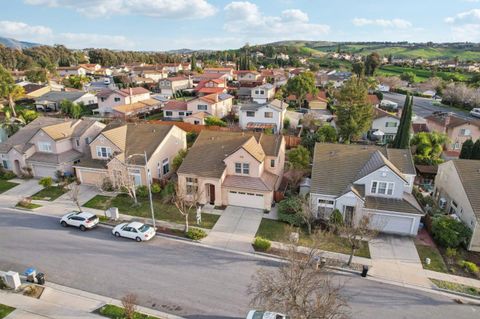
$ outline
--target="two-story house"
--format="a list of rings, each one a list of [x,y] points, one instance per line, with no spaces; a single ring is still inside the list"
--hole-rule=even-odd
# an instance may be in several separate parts
[[[480,160],[475,160],[455,159],[438,165],[438,172],[435,178],[435,183],[434,196],[438,204],[450,215],[454,215],[472,230],[472,235],[468,246],[468,250],[480,252]]]
[[[116,186],[120,179],[132,178],[136,185],[145,185],[154,178],[159,179],[166,178],[172,174],[171,164],[174,158],[180,150],[186,149],[186,132],[174,125],[166,125],[139,123],[113,123],[105,127],[101,132],[89,145],[89,152],[75,164],[76,174],[81,183],[93,185],[101,185],[105,179],[109,179]],[[145,154],[148,159],[145,163]]]
[[[261,131],[267,129],[272,129],[275,133],[279,133],[283,129],[283,125],[287,110],[288,104],[282,101],[276,99],[266,103],[255,103],[241,104],[239,107],[239,124],[242,129],[255,130]]]
[[[160,91],[162,95],[170,97],[174,95],[176,93],[180,91],[192,88],[192,81],[190,77],[181,76],[177,76],[175,77],[171,77],[162,79],[158,82],[159,88]]]
[[[54,177],[57,171],[70,175],[74,174],[72,166],[88,149],[88,145],[99,133],[106,125],[93,120],[80,119],[76,120],[68,120],[49,117],[39,117],[20,130],[5,141],[0,144],[0,156],[3,167],[12,171],[18,175],[25,173],[25,168],[28,167],[32,169],[32,173],[34,177]]]
[[[233,103],[233,96],[225,93],[219,93],[221,94],[213,93],[215,94],[210,94],[196,98],[187,102],[187,110],[193,114],[200,112],[205,112],[215,117],[222,118],[226,116],[231,112]]]
[[[256,71],[244,70],[237,70],[239,71],[235,71],[234,73],[236,76],[237,81],[241,83],[250,83],[259,81],[261,79],[261,75],[260,73]]]
[[[371,129],[369,133],[371,139],[379,142],[387,143],[393,140],[397,134],[398,128],[400,122],[400,118],[395,114],[390,113],[383,110],[375,107],[374,109],[372,122]]]
[[[49,111],[56,111],[60,110],[60,105],[62,101],[67,100],[77,104],[82,103],[88,107],[94,107],[97,103],[97,97],[91,93],[80,91],[50,91],[35,98],[34,98],[36,110]]]
[[[268,83],[264,84],[256,87],[251,90],[251,97],[254,103],[265,103],[273,99],[275,94],[275,88],[272,84]]]
[[[194,196],[200,204],[209,204],[218,206],[229,205],[248,207],[260,209],[270,209],[273,202],[273,193],[279,187],[283,174],[285,151],[285,142],[283,136],[232,132],[222,132],[202,130],[177,172],[180,191],[185,194]]]
[[[192,114],[192,112],[188,110],[186,101],[174,100],[170,100],[162,107],[163,113],[163,117],[168,120],[180,120]]]
[[[459,156],[463,144],[466,140],[471,139],[475,142],[480,136],[480,120],[462,118],[458,117],[451,113],[438,113],[426,117],[427,128],[431,131],[447,134],[449,141],[445,146],[445,155],[450,158],[454,158]]]
[[[127,105],[151,99],[151,92],[143,87],[136,87],[134,88],[128,88],[119,90],[115,90],[107,89],[100,91],[96,96],[98,100],[98,108],[93,111],[97,112],[103,115],[110,115],[114,112],[114,108],[118,106]]]
[[[218,94],[222,93],[226,93],[227,91],[226,79],[224,78],[218,78],[216,79],[211,79],[200,81],[195,88],[195,93],[196,91],[198,95],[204,95],[216,93]]]
[[[424,214],[411,193],[416,172],[411,154],[409,149],[392,149],[370,145],[356,145],[316,143],[314,153],[310,197],[312,207],[316,210],[318,219],[328,219],[334,209],[339,209],[346,223],[355,225],[364,216],[369,216],[371,227],[386,233],[390,233],[413,236],[417,235],[420,219]]]
[[[218,67],[220,68],[206,68],[203,70],[205,74],[213,74],[224,75],[228,81],[234,80],[233,79],[234,72],[233,68],[225,67],[227,68]]]

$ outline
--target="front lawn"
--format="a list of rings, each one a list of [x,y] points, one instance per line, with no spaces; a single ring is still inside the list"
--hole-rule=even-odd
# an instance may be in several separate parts
[[[0,180],[0,193],[2,193],[18,185],[18,183],[11,182],[1,179]]]
[[[34,200],[44,200],[53,201],[59,197],[69,191],[65,188],[61,186],[50,186],[41,190],[32,196],[33,201]]]
[[[102,316],[113,319],[120,319],[125,318],[124,315],[124,311],[122,307],[115,306],[115,305],[108,304],[95,311],[96,312]],[[150,316],[136,312],[134,316],[134,319],[160,319],[160,318],[152,316]]]
[[[33,203],[28,203],[18,202],[15,207],[21,208],[28,209],[32,210],[37,208],[42,207],[41,205]]]
[[[262,237],[272,241],[287,243],[289,242],[289,236],[291,232],[297,230],[286,223],[279,221],[263,218],[256,234],[256,236]],[[319,249],[327,251],[335,252],[350,255],[351,249],[348,240],[342,237],[331,234],[325,234],[320,235]],[[312,239],[305,231],[301,230],[300,231],[299,245],[308,247],[313,244]],[[364,242],[361,248],[357,250],[355,256],[361,257],[370,258],[370,254],[367,242]]]
[[[478,297],[480,297],[480,289],[478,288],[473,287],[460,284],[452,282],[444,281],[430,278],[431,281],[439,288],[449,290],[466,294]]]
[[[415,244],[418,253],[424,269],[435,271],[439,272],[448,273],[448,268],[443,259],[442,256],[437,248],[425,245]],[[426,262],[426,258],[430,258],[431,262],[428,266]]]
[[[15,310],[15,308],[1,304],[0,305],[0,319],[7,317],[9,314]]]
[[[86,203],[84,205],[85,207],[104,210],[110,207],[117,207],[120,213],[128,215],[149,218],[151,217],[150,204],[148,198],[139,198],[138,200],[139,206],[133,206],[133,200],[127,195],[121,194],[115,197],[99,195],[96,196]],[[184,218],[173,204],[165,203],[156,196],[158,198],[154,198],[154,211],[156,219],[180,224],[184,224]],[[204,228],[210,229],[214,226],[220,216],[214,214],[202,213],[202,224],[197,226]],[[196,226],[196,215],[193,211],[189,216],[189,222],[191,226]]]

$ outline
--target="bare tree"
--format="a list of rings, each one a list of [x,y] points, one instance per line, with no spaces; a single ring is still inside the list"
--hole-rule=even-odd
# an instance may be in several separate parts
[[[185,226],[184,231],[186,234],[189,230],[189,216],[194,210],[200,198],[200,193],[197,187],[192,187],[188,193],[186,190],[182,190],[177,183],[175,186],[175,192],[169,200],[174,204],[179,212],[185,219]]]
[[[251,304],[266,309],[273,309],[283,312],[291,318],[302,319],[337,319],[349,317],[349,310],[347,302],[341,293],[341,284],[334,284],[330,275],[322,268],[317,269],[312,262],[317,256],[317,249],[312,248],[305,254],[300,253],[297,246],[292,244],[287,254],[287,261],[275,271],[265,269],[261,269],[253,276],[253,280],[248,289],[248,294],[252,297]]]
[[[359,249],[365,244],[365,240],[369,240],[377,236],[379,228],[374,226],[369,215],[363,215],[360,219],[356,224],[353,222],[350,224],[345,222],[342,226],[339,227],[340,233],[342,235],[348,240],[351,250],[350,256],[347,265],[351,265],[355,252]]]
[[[296,207],[295,213],[299,216],[307,227],[308,234],[311,235],[312,233],[312,229],[313,225],[317,220],[317,215],[316,211],[312,205],[310,205],[310,197],[308,196],[298,196],[300,204],[300,205]]]
[[[82,212],[82,209],[79,200],[80,189],[80,185],[79,181],[76,181],[68,185],[69,192],[69,196],[72,201],[77,205],[79,211]]]
[[[137,296],[134,294],[130,293],[126,295],[121,299],[124,313],[124,317],[127,319],[134,319],[135,317],[136,312],[137,308]]]
[[[126,164],[122,164],[118,170],[117,166],[113,171],[112,181],[115,188],[128,194],[134,201],[134,205],[138,205],[138,201],[136,192],[137,186],[134,178],[130,172],[128,167]]]

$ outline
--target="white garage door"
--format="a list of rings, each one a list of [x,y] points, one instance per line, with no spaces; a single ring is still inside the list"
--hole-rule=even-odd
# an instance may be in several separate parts
[[[381,232],[388,233],[406,235],[414,235],[417,233],[417,229],[413,229],[412,233],[412,225],[415,221],[415,217],[403,216],[398,216],[379,214],[373,214],[372,216],[371,223],[374,227],[379,229]]]
[[[50,177],[54,178],[55,176],[56,168],[47,166],[34,165],[33,168],[33,173],[35,177]]]
[[[253,208],[264,209],[264,198],[263,194],[256,193],[252,193],[233,191],[228,191],[228,203],[229,205],[245,207]]]

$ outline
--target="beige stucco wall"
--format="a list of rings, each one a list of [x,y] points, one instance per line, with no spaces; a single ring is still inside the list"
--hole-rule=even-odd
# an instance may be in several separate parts
[[[105,158],[100,158],[97,156],[96,149],[97,146],[108,147],[110,147],[112,151],[112,155],[115,152],[122,152],[119,148],[108,139],[101,134],[90,143],[90,147],[91,157],[94,159],[103,159]]]
[[[215,187],[215,205],[218,206],[224,205],[222,198],[222,182],[224,178],[219,179],[209,178],[205,178],[199,177],[195,175],[191,175],[179,174],[178,177],[178,183],[180,191],[185,194],[186,192],[186,177],[198,178],[198,202],[201,204],[205,204],[209,202],[209,190],[207,189],[209,184],[213,184]]]
[[[106,170],[93,169],[85,168],[76,168],[76,175],[80,182],[84,184],[93,185],[100,187],[104,179],[108,174]]]
[[[237,175],[255,177],[260,177],[263,172],[263,162],[261,163],[254,158],[246,151],[242,147],[239,150],[227,157],[224,161],[226,165],[226,175]],[[235,174],[235,163],[249,163],[249,175],[239,174]]]
[[[455,150],[461,150],[463,143],[469,139],[471,139],[475,141],[480,138],[480,130],[477,126],[469,124],[464,124],[459,126],[458,126],[448,130],[448,135],[450,139],[450,143],[447,146],[447,150],[451,150],[455,149],[455,145],[457,142],[459,147]],[[461,133],[460,133],[462,129],[466,129],[470,130],[471,135],[467,136],[461,135]]]
[[[73,147],[75,149],[80,152],[85,153],[90,152],[90,148],[88,144],[87,143],[86,138],[89,137],[90,141],[93,141],[103,129],[106,125],[102,123],[98,122],[96,122],[91,126],[79,137],[72,141]],[[79,142],[79,146],[77,146],[76,141],[74,141],[78,139]]]
[[[34,144],[36,149],[36,152],[40,152],[39,145],[39,143],[50,143],[52,151],[52,153],[58,154],[58,153],[62,152],[61,150],[65,148],[65,145],[61,145],[59,142],[55,142],[51,137],[41,130],[40,130],[31,138],[30,143]]]
[[[446,198],[447,204],[445,209],[448,213],[452,205],[451,204],[452,200],[457,203],[457,214],[462,221],[473,231],[474,230],[477,235],[472,238],[470,245],[470,250],[480,251],[480,233],[478,230],[479,226],[472,207],[464,190],[460,178],[457,173],[454,163],[449,161],[439,165],[437,174],[435,180],[435,188],[434,192],[437,202],[441,198]]]

